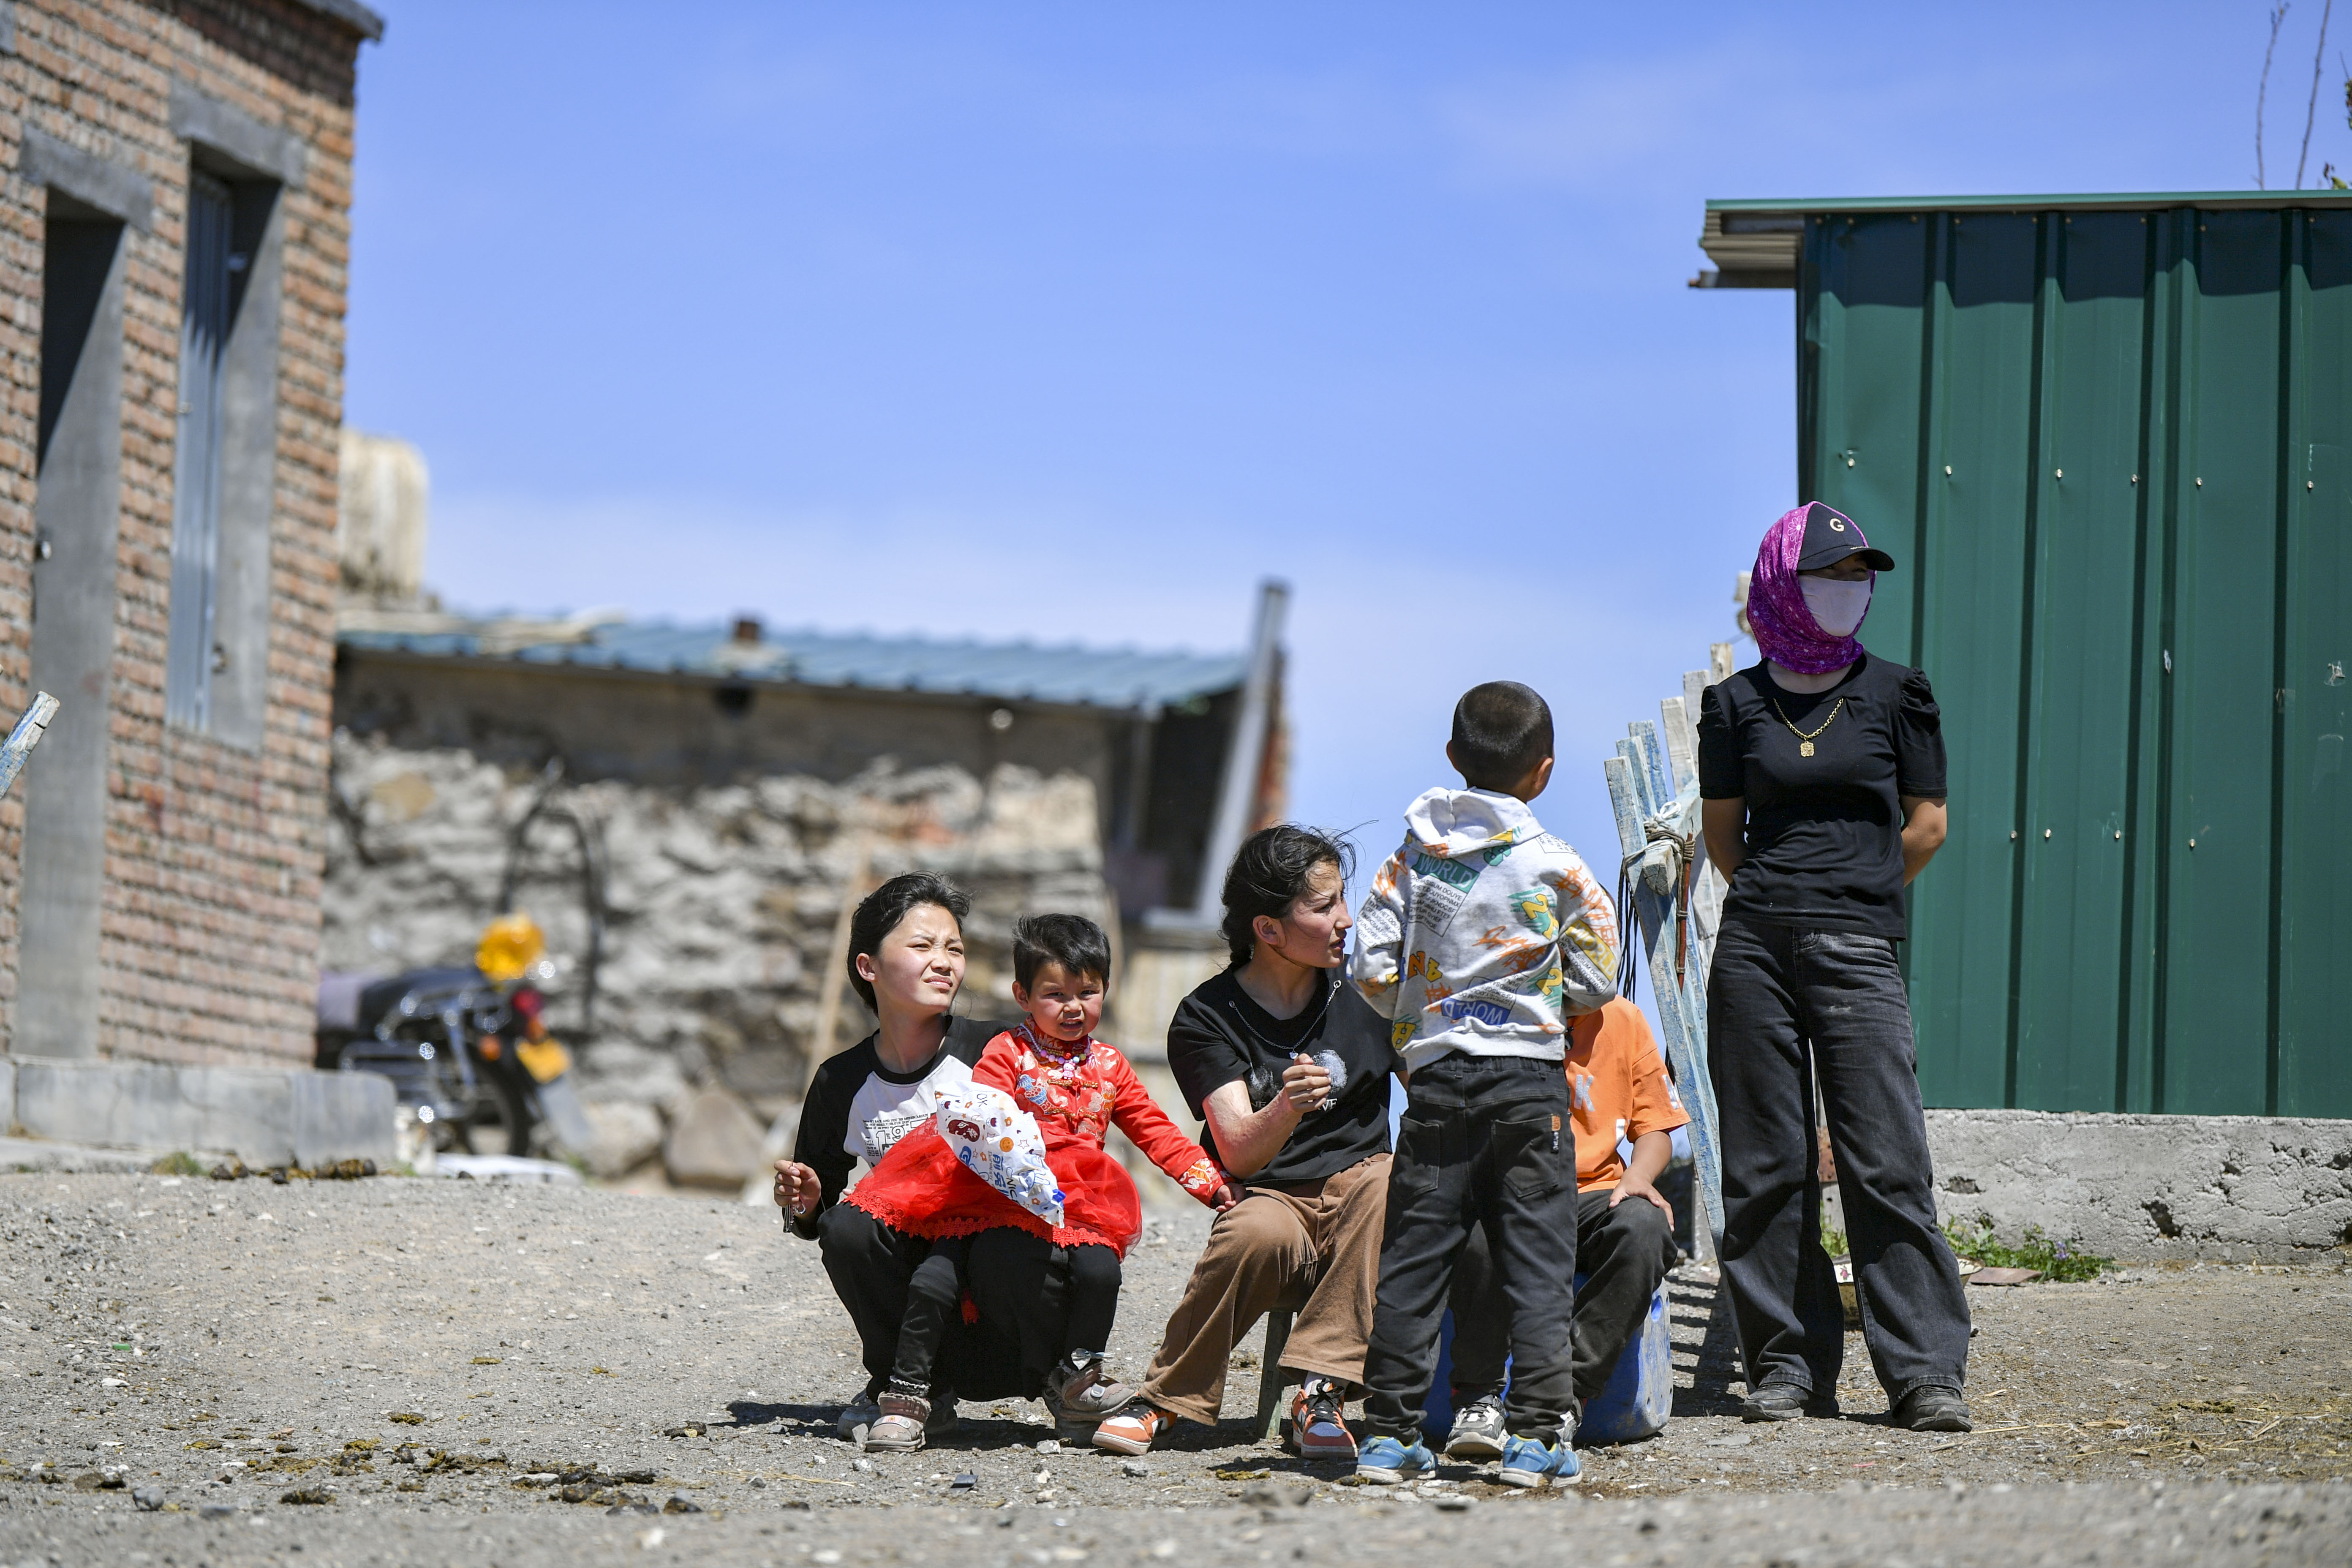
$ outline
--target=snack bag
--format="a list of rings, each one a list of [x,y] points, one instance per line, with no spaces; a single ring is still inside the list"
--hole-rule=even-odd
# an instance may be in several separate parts
[[[971,1084],[942,1096],[934,1119],[938,1133],[964,1165],[1021,1207],[1056,1227],[1065,1224],[1064,1195],[1046,1160],[1044,1141],[1034,1121],[1011,1096],[989,1085]]]

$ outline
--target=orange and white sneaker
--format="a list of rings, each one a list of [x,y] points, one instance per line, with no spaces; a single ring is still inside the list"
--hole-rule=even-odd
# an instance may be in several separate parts
[[[1346,1424],[1344,1390],[1340,1384],[1321,1377],[1308,1377],[1294,1397],[1289,1416],[1293,1446],[1300,1457],[1309,1461],[1356,1461],[1359,1447]]]
[[[1095,1446],[1110,1451],[1133,1456],[1147,1455],[1158,1435],[1173,1424],[1174,1417],[1139,1398],[1132,1399],[1098,1423],[1091,1437]]]

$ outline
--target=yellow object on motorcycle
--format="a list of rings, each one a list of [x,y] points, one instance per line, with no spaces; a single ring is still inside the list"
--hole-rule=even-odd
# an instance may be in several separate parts
[[[569,1050],[551,1037],[537,1041],[520,1041],[515,1047],[517,1057],[534,1081],[543,1084],[552,1081],[570,1070],[572,1064]]]
[[[487,927],[479,942],[475,958],[476,967],[493,983],[503,985],[520,978],[546,950],[543,931],[530,917],[519,911],[499,917]]]

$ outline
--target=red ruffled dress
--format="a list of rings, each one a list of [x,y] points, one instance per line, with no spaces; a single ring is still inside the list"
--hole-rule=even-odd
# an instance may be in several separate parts
[[[992,1038],[972,1072],[973,1081],[1007,1091],[1037,1121],[1050,1166],[1064,1194],[1064,1226],[1055,1227],[1024,1209],[962,1164],[933,1125],[927,1123],[906,1134],[844,1200],[893,1228],[928,1238],[960,1237],[1003,1226],[1021,1228],[1061,1245],[1108,1245],[1122,1257],[1141,1233],[1139,1201],[1132,1178],[1104,1147],[1109,1127],[1117,1126],[1156,1164],[1206,1205],[1228,1179],[1213,1159],[1162,1112],[1117,1048],[1090,1037],[1071,1045],[1040,1037],[1025,1024]]]

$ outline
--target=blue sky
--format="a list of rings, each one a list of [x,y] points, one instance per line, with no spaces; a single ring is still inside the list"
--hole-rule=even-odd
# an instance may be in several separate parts
[[[772,624],[1224,649],[1241,644],[1258,578],[1289,580],[1294,812],[1386,853],[1403,802],[1437,781],[1452,700],[1479,679],[1521,679],[1553,702],[1562,764],[1540,813],[1602,868],[1615,858],[1598,759],[1729,630],[1732,578],[1794,491],[1790,295],[1688,291],[1706,197],[2237,188],[2253,184],[2253,104],[2267,26],[2260,3],[1988,5],[1144,5],[716,4],[676,7],[391,0],[387,39],[362,55],[347,416],[419,444],[434,470],[430,583],[455,605],[709,617],[756,610]],[[2321,5],[2291,11],[2270,89],[2269,183],[2292,184]],[[2310,164],[2352,162],[2339,77],[2323,83]]]

